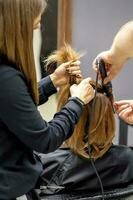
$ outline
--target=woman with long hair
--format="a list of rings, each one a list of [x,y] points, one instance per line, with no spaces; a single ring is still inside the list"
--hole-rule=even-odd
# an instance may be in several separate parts
[[[79,121],[75,126],[73,135],[68,139],[64,142],[60,149],[46,156],[45,155],[41,155],[44,166],[48,166],[43,172],[44,180],[43,178],[42,183],[46,188],[41,192],[53,194],[60,192],[68,192],[84,190],[91,191],[100,191],[100,184],[96,175],[99,174],[104,187],[106,190],[110,188],[110,189],[124,186],[130,184],[133,180],[133,152],[131,148],[125,146],[115,145],[113,143],[113,139],[115,135],[115,121],[113,109],[113,104],[112,99],[114,98],[109,98],[106,91],[102,85],[98,84],[91,80],[90,83],[97,93],[93,100],[88,103],[84,107],[82,114]],[[57,51],[54,52],[46,61],[48,65],[56,62],[61,63],[65,61],[80,59],[80,55],[74,50],[70,46],[66,45],[66,46]],[[71,76],[67,85],[63,86],[59,92],[58,101],[58,112],[63,107],[69,98],[70,94],[69,89],[71,86],[71,84],[80,83],[82,78],[78,78],[74,76]],[[54,172],[52,179],[50,176],[51,172]]]
[[[80,76],[80,72],[79,61],[77,60],[65,63],[62,63],[54,73],[43,79],[37,85],[33,47],[33,33],[34,29],[39,28],[42,13],[45,11],[46,5],[46,0],[1,0],[0,3],[0,199],[5,200],[14,199],[22,195],[27,193],[34,188],[38,181],[40,175],[42,174],[43,168],[41,161],[34,151],[46,153],[56,150],[62,143],[66,139],[71,136],[75,124],[77,123],[83,109],[83,105],[89,102],[93,98],[94,94],[93,89],[89,83],[90,79],[89,78],[81,82],[76,88],[75,85],[70,88],[71,97],[66,104],[54,117],[49,123],[42,119],[41,115],[37,109],[37,105],[45,103],[50,95],[56,92],[56,87],[66,84],[71,73],[76,76]],[[81,93],[80,91],[85,91]]]

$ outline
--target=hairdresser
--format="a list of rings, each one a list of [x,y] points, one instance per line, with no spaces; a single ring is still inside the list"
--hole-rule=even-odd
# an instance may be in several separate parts
[[[70,89],[71,96],[60,112],[55,114],[54,118],[49,122],[44,121],[37,109],[37,105],[42,104],[47,100],[50,95],[56,92],[56,88],[68,82],[69,74],[77,76],[80,76],[79,61],[63,63],[52,75],[41,80],[37,86],[35,67],[33,52],[33,30],[40,27],[41,15],[46,7],[46,1],[42,0],[1,0],[0,3],[0,79],[0,200],[12,200],[25,194],[29,193],[31,200],[35,193],[30,192],[35,186],[43,169],[42,164],[38,156],[32,151],[47,153],[56,150],[61,145],[63,141],[70,137],[73,131],[75,125],[78,121],[83,109],[83,105],[88,103],[94,97],[94,92],[89,83],[90,78],[87,78],[78,85],[73,85]]]
[[[116,35],[113,41],[111,48],[107,51],[101,53],[97,56],[93,62],[93,68],[96,72],[97,70],[96,63],[96,59],[99,57],[103,58],[103,59],[107,65],[107,73],[108,75],[106,79],[105,77],[104,83],[106,83],[111,80],[116,76],[117,76],[124,65],[128,60],[129,59],[133,57],[133,21],[132,21],[130,22],[129,22],[122,27]],[[114,103],[115,109],[118,114],[122,120],[123,119],[126,123],[130,124],[133,124],[133,100],[122,100]]]

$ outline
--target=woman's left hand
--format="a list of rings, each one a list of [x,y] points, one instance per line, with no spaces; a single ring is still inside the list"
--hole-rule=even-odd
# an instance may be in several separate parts
[[[67,84],[71,75],[75,75],[76,77],[80,78],[82,77],[80,69],[80,62],[79,60],[74,62],[70,61],[62,64],[54,71],[54,73],[50,75],[52,81],[55,87],[61,87],[63,85]]]
[[[127,123],[129,124],[133,124],[133,100],[123,100],[115,102],[114,101],[114,105],[116,113],[120,116],[119,117]]]

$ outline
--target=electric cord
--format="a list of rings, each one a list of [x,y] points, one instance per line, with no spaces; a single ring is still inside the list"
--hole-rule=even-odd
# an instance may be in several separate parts
[[[90,122],[89,124],[88,122],[88,126],[86,130],[87,130],[87,135],[86,133],[87,137],[88,145],[87,144],[88,148],[88,152],[90,161],[97,177],[100,185],[102,197],[102,200],[105,200],[104,190],[103,186],[102,181],[99,174],[98,173],[97,169],[96,169],[94,161],[91,154],[90,138],[90,130],[92,126],[93,121],[93,117],[92,117],[94,112],[96,100],[97,91],[98,77],[98,73],[97,71],[96,80],[96,84],[94,98],[92,103],[92,107],[90,117],[91,115]]]

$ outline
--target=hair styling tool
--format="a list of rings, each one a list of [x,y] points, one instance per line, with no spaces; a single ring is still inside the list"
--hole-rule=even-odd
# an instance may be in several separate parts
[[[115,112],[113,105],[114,100],[113,93],[112,84],[110,80],[107,84],[104,84],[104,80],[107,76],[107,73],[105,64],[104,60],[100,57],[96,60],[96,64],[101,76],[101,81],[103,89],[106,95],[109,99],[111,103],[114,114]]]

